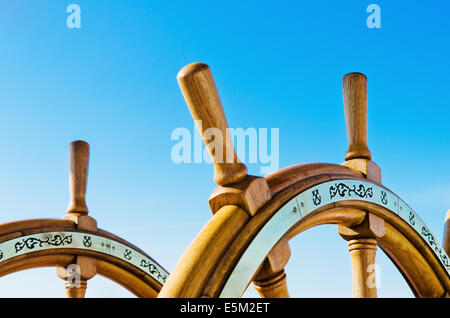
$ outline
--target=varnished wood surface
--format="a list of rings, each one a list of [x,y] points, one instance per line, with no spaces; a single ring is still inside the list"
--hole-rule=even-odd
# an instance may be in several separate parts
[[[228,125],[212,74],[208,65],[201,63],[192,63],[182,68],[178,73],[177,77],[180,87],[193,118],[196,122],[198,128],[206,146],[213,160],[214,166],[214,180],[219,185],[226,185],[236,183],[244,179],[247,174],[247,169],[244,164],[239,161],[230,136],[227,132]],[[205,133],[210,128],[217,128],[222,134],[220,154],[217,149],[214,149],[212,141]],[[199,125],[199,120],[201,120],[201,125]]]
[[[0,223],[0,243],[4,241],[8,240],[25,235],[31,234],[36,231],[40,231],[41,228],[57,228],[63,231],[72,230],[76,228],[76,224],[70,220],[52,219],[29,219],[25,220],[21,220],[15,221],[10,222]]]
[[[97,269],[99,274],[113,280],[131,292],[138,297],[147,298],[156,298],[162,286],[158,283],[153,280],[149,275],[142,275],[142,273],[134,273],[130,271],[126,270],[121,267],[106,261],[99,260],[97,265]]]
[[[374,267],[377,247],[377,241],[373,238],[359,238],[348,241],[350,242],[348,243],[352,266],[353,298],[377,298],[377,291],[375,277],[371,278],[370,276],[372,275],[376,276],[375,273],[370,271],[370,266]]]
[[[291,250],[287,240],[284,236],[271,250],[257,271],[253,280],[253,285],[261,297],[266,298],[289,298],[289,295],[286,276],[284,269],[290,258],[291,254]]]
[[[443,247],[447,254],[450,255],[450,210],[448,210],[445,219],[444,230],[443,243]]]
[[[88,171],[89,159],[89,144],[80,140],[70,143],[70,172],[69,176],[70,192],[70,202],[66,213],[88,214],[88,209],[86,203],[86,195]]]
[[[65,281],[65,287],[66,297],[69,298],[84,298],[86,294],[87,284],[87,280],[82,280],[76,283]]]
[[[226,277],[230,275],[232,270],[238,261],[240,256],[253,238],[276,211],[289,201],[289,196],[277,196],[267,203],[264,208],[259,211],[255,216],[253,216],[245,227],[245,230],[240,231],[237,236],[232,242],[227,252],[227,254],[216,267],[204,289],[203,294],[207,297],[218,297],[218,295],[225,282]],[[302,181],[298,183],[298,189],[293,190],[291,189],[290,195],[295,195],[303,189],[307,189],[310,185],[310,181]],[[317,176],[322,181],[328,181],[330,177],[326,176]]]
[[[406,236],[402,235],[400,231],[394,226],[386,221],[386,235],[378,240],[378,244],[399,270],[407,282],[415,296],[427,298],[442,296],[450,291],[450,283],[447,275],[439,264],[435,260],[433,253],[429,249],[425,242],[415,233],[408,233],[412,235]]]
[[[414,294],[420,297],[438,297],[439,292],[450,291],[450,281],[449,276],[429,246],[420,235],[396,215],[390,211],[380,206],[355,200],[351,202],[340,202],[336,204],[336,208],[352,206],[352,208],[370,212],[378,216],[384,220],[385,224],[385,235],[377,239],[380,247],[391,259],[405,278],[410,286]],[[420,274],[418,274],[417,268],[420,268]],[[425,281],[422,277],[428,277]]]
[[[142,272],[124,262],[117,262],[117,259],[96,253],[88,252],[89,256],[98,258],[97,273],[123,286],[138,297],[147,297],[152,298],[156,297],[162,286],[149,275],[143,275]],[[74,262],[74,253],[73,249],[69,250],[59,249],[61,250],[46,250],[22,255],[3,263],[0,267],[0,277],[20,271],[33,268],[44,267],[66,267]],[[77,250],[81,254],[83,250]],[[121,263],[119,266],[117,263]]]
[[[180,259],[162,289],[158,297],[175,298],[182,298],[201,297],[203,288],[213,270],[215,270],[217,262],[224,257],[224,254],[235,237],[249,220],[249,215],[243,210],[236,206],[225,206],[220,209],[199,233]]]
[[[348,168],[354,169],[362,173],[367,179],[375,182],[379,184],[383,183],[382,182],[381,168],[374,162],[370,160],[366,159],[361,159],[357,158],[359,159],[352,159],[348,160],[341,164],[343,166],[350,167]]]
[[[366,217],[367,213],[363,210],[357,209],[347,205],[339,207],[335,205],[330,205],[323,208],[319,209],[315,212],[309,214],[303,218],[301,222],[293,227],[289,231],[286,235],[287,239],[289,240],[300,234],[310,228],[326,224],[333,224],[340,225],[348,227],[356,226],[362,223]]]
[[[344,239],[348,241],[353,240],[359,238],[372,238],[376,239],[381,237],[385,235],[385,224],[383,219],[371,213],[366,213],[366,216],[364,220],[361,224],[351,226],[341,225],[343,224],[338,225],[338,232]]]
[[[156,297],[162,285],[152,277],[134,266],[111,255],[90,250],[67,248],[60,248],[56,249],[47,249],[24,254],[5,260],[0,263],[0,277],[6,275],[19,271],[32,268],[43,267],[56,267],[65,268],[70,264],[74,264],[77,258],[95,259],[96,263],[96,273],[106,277],[120,284],[139,297]],[[27,235],[48,232],[62,232],[67,231],[88,233],[102,236],[109,239],[117,241],[136,250],[145,256],[151,258],[143,251],[126,241],[104,230],[92,231],[77,229],[75,223],[66,219],[36,219],[34,220],[28,220],[11,222],[0,224],[0,242]],[[82,296],[82,291],[70,291],[68,296]]]
[[[362,223],[368,211],[383,219],[386,224],[386,233],[379,241],[379,246],[388,253],[398,248],[399,243],[409,252],[391,258],[407,279],[415,294],[424,297],[436,297],[443,294],[446,290],[450,290],[450,278],[434,253],[421,236],[402,219],[388,210],[374,203],[351,200],[347,200],[326,205],[305,217],[286,234],[286,238],[290,238],[313,226],[332,223],[354,226]],[[227,240],[227,247],[220,257],[215,256],[210,258],[207,254],[202,254],[209,268],[215,268],[204,283],[183,279],[179,276],[176,280],[180,285],[176,287],[174,283],[165,286],[166,292],[160,297],[177,297],[182,294],[186,297],[217,297],[245,249],[264,225],[282,206],[299,193],[313,186],[327,181],[351,178],[363,181],[368,181],[345,167],[340,167],[337,174],[328,174],[318,166],[317,176],[310,176],[304,179],[291,177],[298,182],[282,182],[283,187],[277,182],[273,182],[273,187],[279,186],[277,194],[254,216],[238,231],[234,231],[233,237],[223,237],[224,233],[213,235],[207,225],[203,231],[209,232],[207,238],[200,235],[195,239],[200,247],[202,240],[208,241],[208,244],[215,244],[209,240]],[[189,258],[195,258],[197,251],[188,251],[183,255],[183,262],[190,262]],[[422,275],[416,275],[413,269],[417,266],[421,266]],[[187,293],[180,293],[180,286],[185,286],[191,290]],[[183,274],[186,278],[193,274],[189,268],[185,270]],[[427,279],[427,287],[423,282],[424,273],[434,279]],[[178,293],[171,293],[172,288],[178,289]],[[185,284],[184,280],[189,281],[189,288]],[[418,256],[412,259],[408,255]],[[345,176],[344,171],[350,175]],[[300,174],[304,172],[300,168]],[[333,166],[331,171],[335,171]]]
[[[326,169],[321,169],[322,165],[314,165],[318,169],[316,170],[317,176],[311,177],[314,174],[305,167],[304,170],[300,169],[300,173],[306,173],[310,177],[296,182],[294,187],[289,183],[282,183],[286,186],[284,194],[275,197],[265,205],[263,209],[250,219],[244,230],[240,231],[234,240],[230,239],[231,244],[228,249],[225,257],[222,258],[220,262],[212,273],[202,293],[195,294],[193,293],[185,297],[217,297],[225,281],[225,278],[229,276],[233,268],[236,264],[240,255],[251,240],[276,211],[289,201],[294,196],[315,184],[331,180],[331,175],[326,174]],[[348,168],[337,165],[328,165],[342,172],[350,173],[350,177],[355,177],[359,176]],[[191,257],[187,251],[183,257],[187,258]],[[281,188],[277,182],[273,182],[273,185]],[[269,184],[270,176],[266,176]],[[165,288],[171,288],[166,283]],[[342,176],[349,177],[349,175],[342,174]],[[200,234],[196,239],[199,240],[201,236]],[[298,180],[298,178],[293,177],[293,179]],[[272,176],[278,176],[278,173]],[[180,260],[178,264],[182,264]],[[289,169],[284,170],[289,172]],[[165,296],[163,293],[161,297]]]
[[[335,164],[319,163],[304,163],[286,167],[265,176],[271,192],[274,195],[296,183],[309,177],[320,175],[351,176],[356,177],[361,177],[362,174],[347,167]]]
[[[217,211],[222,207],[226,205],[236,205],[248,212],[250,216],[253,216],[264,204],[270,200],[272,195],[266,180],[264,177],[246,176],[242,181],[228,186],[220,186],[216,188],[210,196],[209,201],[210,207],[213,213]]]
[[[287,283],[287,277],[285,272],[286,271],[282,270],[277,273],[273,274],[273,275],[262,280],[254,280],[253,283],[254,286],[259,295],[263,298],[290,298]]]
[[[85,256],[79,255],[75,257],[73,264],[78,265],[79,272],[81,280],[81,284],[74,285],[67,281],[67,278],[71,276],[65,267],[56,266],[56,275],[65,281],[66,296],[70,298],[79,298],[85,296],[87,285],[87,281],[92,278],[97,274],[97,259]],[[95,233],[98,229],[96,220],[89,215],[76,213],[67,213],[62,219],[70,220],[76,224],[76,228],[81,231],[90,231]]]
[[[371,160],[372,157],[367,145],[367,80],[365,75],[360,73],[349,73],[344,76],[343,81],[343,91],[344,109],[349,147],[345,159],[348,160],[357,158],[361,158]]]

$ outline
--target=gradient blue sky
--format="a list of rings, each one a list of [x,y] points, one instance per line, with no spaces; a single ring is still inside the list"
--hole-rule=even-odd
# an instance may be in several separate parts
[[[91,144],[91,156],[87,200],[91,215],[98,220],[99,226],[123,237],[145,250],[169,271],[198,232],[211,216],[207,200],[214,187],[212,166],[208,164],[174,164],[169,156],[175,142],[169,139],[173,129],[183,126],[193,131],[193,122],[178,87],[175,75],[184,65],[199,61],[210,65],[218,87],[230,127],[280,128],[280,168],[303,162],[342,163],[347,147],[342,100],[342,76],[349,72],[362,72],[368,76],[369,122],[368,142],[374,160],[382,168],[384,184],[399,195],[415,209],[441,242],[445,212],[450,208],[450,120],[449,3],[445,1],[173,1],[40,0],[16,1],[0,0],[0,172],[1,220],[8,221],[19,219],[63,216],[68,203],[68,144],[79,138]],[[346,244],[338,235],[333,225],[309,230],[291,241],[293,255],[287,269],[291,295],[295,297],[351,297],[351,267]],[[51,268],[24,271],[0,279],[0,296],[64,297],[63,283]],[[396,269],[381,251],[376,256],[382,271],[379,297],[411,297],[412,293]],[[87,297],[124,297],[132,294],[99,276],[89,282]],[[81,29],[68,29],[66,8],[71,2],[81,6]],[[381,6],[381,29],[368,29],[366,7],[372,3]],[[259,174],[259,164],[249,164],[250,173]],[[245,296],[257,296],[252,289]]]

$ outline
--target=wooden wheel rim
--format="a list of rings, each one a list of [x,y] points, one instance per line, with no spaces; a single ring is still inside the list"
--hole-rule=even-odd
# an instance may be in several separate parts
[[[104,230],[88,231],[77,230],[74,223],[66,220],[42,219],[12,222],[0,225],[0,276],[31,268],[50,266],[60,266],[65,267],[73,262],[75,256],[88,256],[98,260],[97,272],[121,285],[137,296],[142,297],[156,297],[169,274],[165,269],[144,252],[128,242]]]
[[[295,167],[286,168],[291,172],[290,179],[281,186],[272,184],[271,189],[275,196],[251,219],[236,206],[226,206],[219,210],[205,226],[184,254],[161,291],[158,297],[240,297],[267,254],[280,238],[284,236],[289,239],[307,229],[320,224],[340,224],[348,226],[357,225],[363,221],[367,212],[371,212],[383,218],[386,225],[386,235],[378,240],[378,244],[388,255],[404,276],[416,296],[425,297],[438,297],[450,290],[450,282],[448,257],[418,215],[401,199],[387,188],[363,178],[348,168],[326,164],[305,164],[299,169]],[[275,220],[279,213],[291,214],[292,221],[268,242],[257,238],[271,220]],[[214,241],[211,246],[227,245],[223,253],[217,253],[212,256],[198,250],[203,241]],[[342,184],[348,187],[346,194],[342,196],[337,193],[332,198],[329,191],[332,186],[336,187]],[[203,274],[208,278],[197,282],[190,277],[199,277],[194,273],[201,263],[204,268]],[[233,224],[234,228],[230,233],[218,233],[219,223]],[[366,194],[363,198],[355,194],[362,184],[365,191],[371,187],[371,195]],[[287,171],[280,171],[267,178],[269,184]],[[304,213],[288,213],[283,211],[291,211],[295,207]],[[256,239],[267,244],[262,247],[257,243],[252,244]],[[261,249],[259,253],[252,255],[249,251]],[[349,192],[355,196],[348,197]]]
[[[449,288],[450,266],[448,257],[420,217],[401,199],[392,192],[378,185],[364,180],[344,179],[337,179],[332,181],[321,183],[298,194],[274,214],[253,239],[240,258],[221,290],[219,297],[240,297],[251,281],[254,274],[265,257],[280,239],[287,234],[289,239],[309,228],[322,224],[338,224],[349,218],[349,214],[353,214],[356,221],[358,217],[357,210],[362,212],[360,219],[364,218],[365,211],[369,211],[382,217],[387,223],[386,234],[378,240],[381,248],[386,251],[396,265],[407,279],[415,294],[423,296],[440,296]],[[421,279],[427,277],[429,281],[425,285],[415,279],[416,275],[408,275],[407,270],[419,264],[423,265],[423,259],[408,259],[396,257],[393,245],[396,236],[399,241],[403,235],[402,244],[411,241],[411,250],[414,246],[416,251],[410,251],[409,258],[414,255],[429,260],[429,269],[423,269]],[[431,270],[442,279],[442,285],[436,283],[427,271]],[[422,238],[432,252],[424,251],[424,243],[418,241],[418,237]],[[447,275],[437,268],[436,263],[440,264]],[[409,261],[415,264],[412,266],[404,263]],[[431,262],[432,257],[437,258]]]

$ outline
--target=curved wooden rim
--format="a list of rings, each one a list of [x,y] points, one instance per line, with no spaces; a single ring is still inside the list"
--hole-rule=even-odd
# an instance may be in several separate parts
[[[162,287],[161,283],[146,272],[119,258],[109,254],[87,249],[77,248],[49,248],[37,251],[32,251],[1,261],[0,262],[0,277],[22,270],[39,267],[58,266],[65,267],[74,262],[76,256],[87,256],[97,259],[97,273],[121,285],[137,296],[153,298],[157,296]],[[50,232],[73,233],[79,233],[95,235],[122,244],[143,255],[147,258],[153,260],[149,255],[125,240],[104,230],[92,231],[78,230],[75,223],[71,221],[62,219],[35,219],[31,220],[16,221],[0,224],[0,243],[36,234],[44,234]]]
[[[314,186],[333,180],[350,179],[370,182],[353,170],[341,166],[329,164],[304,164],[283,169],[266,177],[270,188],[274,194],[273,198],[251,219],[240,213],[229,213],[231,209],[237,210],[239,208],[228,206],[221,208],[207,224],[188,248],[161,291],[158,297],[218,297],[228,278],[242,255],[254,238],[275,213],[288,202],[300,193]],[[355,200],[346,200],[324,206],[316,210],[293,227],[286,235],[290,238],[313,226],[327,223],[342,224],[348,226],[354,226],[359,224],[364,220],[367,210],[383,218],[386,224],[386,235],[379,240],[379,245],[387,254],[402,273],[416,295],[423,297],[438,297],[450,290],[450,278],[429,246],[420,235],[398,216],[384,208],[372,203]],[[209,276],[207,280],[199,282],[189,281],[189,288],[184,283],[189,275],[202,267],[206,263],[212,269],[202,273]],[[226,248],[219,253],[210,256],[199,248],[205,241],[221,242]],[[223,219],[220,223],[239,223],[239,227],[232,233],[217,232],[216,215]],[[384,186],[371,182],[372,183],[387,190]],[[182,266],[188,262],[191,266]],[[172,280],[172,275],[177,278]]]

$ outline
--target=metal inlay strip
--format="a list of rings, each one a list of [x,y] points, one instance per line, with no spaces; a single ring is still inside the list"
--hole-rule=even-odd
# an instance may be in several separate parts
[[[116,257],[128,263],[145,272],[163,285],[170,274],[155,262],[155,261],[132,248],[121,243],[104,237],[86,233],[65,231],[66,232],[47,232],[28,235],[16,238],[0,243],[0,263],[17,256],[37,251],[49,249],[58,249],[62,248],[90,250]]]

